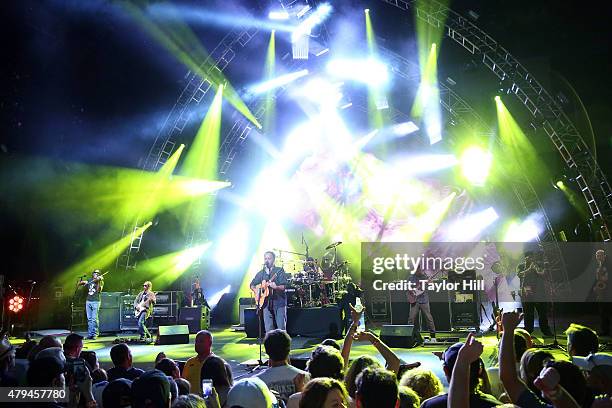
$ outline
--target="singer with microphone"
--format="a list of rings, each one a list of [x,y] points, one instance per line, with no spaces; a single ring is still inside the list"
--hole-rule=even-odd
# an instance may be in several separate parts
[[[256,297],[256,301],[263,300],[262,308],[266,333],[276,328],[286,330],[287,300],[285,289],[288,282],[286,273],[282,267],[275,266],[275,254],[270,251],[264,252],[264,264],[262,269],[258,272],[250,283],[250,287]]]
[[[92,277],[87,280],[83,280],[84,276],[82,277],[78,284],[79,286],[83,286],[87,289],[86,308],[86,312],[88,324],[88,334],[87,339],[96,339],[99,334],[99,323],[98,316],[101,299],[100,291],[101,293],[104,283],[103,276],[98,269],[97,269],[92,272]]]

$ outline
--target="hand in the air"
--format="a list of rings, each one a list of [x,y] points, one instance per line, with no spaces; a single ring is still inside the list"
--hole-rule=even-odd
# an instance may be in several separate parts
[[[463,360],[471,364],[473,362],[477,360],[481,355],[483,351],[483,347],[482,343],[477,340],[474,333],[470,332],[463,346],[459,350],[457,359]]]
[[[513,331],[518,325],[523,318],[523,314],[512,311],[510,312],[504,312],[502,315],[502,325],[504,331]]]
[[[362,307],[362,310],[359,312],[355,309],[353,305],[349,304],[349,306],[351,310],[351,317],[353,322],[357,324],[358,324],[361,318],[361,317],[365,311],[365,307]]]

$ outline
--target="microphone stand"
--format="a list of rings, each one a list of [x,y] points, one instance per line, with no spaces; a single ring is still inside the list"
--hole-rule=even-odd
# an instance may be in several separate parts
[[[26,305],[27,314],[26,327],[26,335],[28,335],[30,331],[31,323],[31,314],[29,308],[31,302],[33,289],[36,284],[36,281],[32,280],[30,289]]]
[[[262,359],[262,344],[263,340],[262,331],[262,326],[261,324],[263,309],[259,304],[259,302],[256,302],[256,317],[258,324],[258,339],[259,355],[258,364],[250,371],[253,372],[264,366],[264,363]],[[262,291],[261,286],[258,290],[260,297]],[[264,264],[262,271],[266,272],[265,271],[266,265]]]
[[[552,323],[553,338],[553,342],[550,344],[544,344],[538,348],[551,349],[556,349],[566,351],[559,343],[557,337],[557,331],[555,313],[555,302],[553,294],[554,290],[553,285],[551,272],[545,262],[544,268],[545,272],[546,280],[549,286],[547,293],[550,303],[550,307]],[[540,316],[537,317],[540,319]]]

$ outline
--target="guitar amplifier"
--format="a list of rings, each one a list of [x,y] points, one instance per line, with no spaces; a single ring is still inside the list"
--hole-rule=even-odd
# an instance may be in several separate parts
[[[120,304],[122,296],[122,292],[101,292],[101,302],[99,312],[99,328],[100,332],[116,332],[120,330]]]
[[[124,331],[128,331],[137,330],[138,326],[138,321],[134,314],[134,303],[136,299],[136,295],[125,295],[121,297],[119,305],[120,307],[120,330]]]
[[[179,319],[179,325],[187,325],[189,328],[189,333],[196,333],[201,330],[205,330],[209,328],[210,324],[210,312],[208,308],[204,306],[197,306],[193,307],[184,307],[180,308]]]

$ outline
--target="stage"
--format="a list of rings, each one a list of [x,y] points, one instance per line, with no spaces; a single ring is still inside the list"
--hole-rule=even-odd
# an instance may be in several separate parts
[[[213,352],[227,361],[231,365],[235,380],[252,375],[254,364],[259,356],[259,351],[257,339],[247,338],[244,331],[236,331],[230,327],[219,327],[211,330],[214,337]],[[144,344],[130,344],[135,366],[146,370],[153,368],[155,358],[159,352],[164,352],[167,357],[183,362],[194,355],[193,345],[195,335],[191,334],[189,338],[189,344],[162,345]],[[439,345],[426,345],[410,349],[398,348],[392,348],[405,363],[420,362],[422,368],[433,370],[443,381],[444,385],[447,386],[440,361],[432,352],[444,351],[447,346],[442,344]],[[107,369],[112,366],[109,352],[118,336],[103,336],[95,340],[85,340],[83,350],[95,351],[100,361],[101,367]],[[322,339],[298,336],[293,338],[290,357],[296,366],[305,363],[313,349]],[[497,360],[497,340],[494,333],[488,333],[478,337],[485,347],[482,357],[487,367],[495,364]],[[350,355],[351,359],[364,355],[369,355],[379,359],[382,363],[382,358],[370,344],[365,342],[354,342]],[[451,336],[460,337],[462,341],[468,333],[438,333],[438,340]],[[542,338],[540,334],[536,333],[535,342],[539,344],[552,342],[552,338]],[[551,351],[560,359],[567,359],[566,354],[560,350]],[[565,346],[566,341],[564,336],[560,334],[559,339],[560,345]],[[134,338],[138,336],[121,334],[120,338]],[[16,344],[22,343],[23,339],[11,339]],[[265,351],[263,351],[262,361],[266,361]],[[374,329],[375,333],[379,333],[379,329]],[[44,333],[53,333],[50,329]]]

